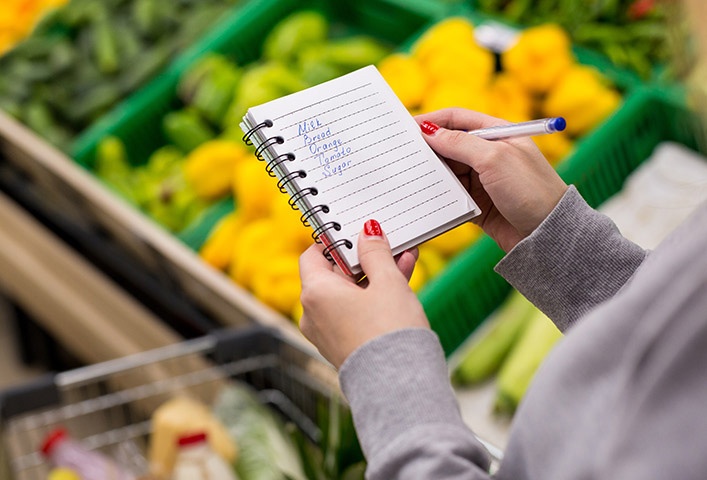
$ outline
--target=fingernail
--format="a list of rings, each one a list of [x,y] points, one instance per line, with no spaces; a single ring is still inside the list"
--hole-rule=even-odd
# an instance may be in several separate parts
[[[427,121],[423,121],[420,125],[420,127],[423,133],[427,135],[432,135],[437,132],[438,128],[440,127],[431,122]]]
[[[378,236],[378,237],[382,236],[382,230],[379,222],[373,219],[369,219],[371,220],[366,221],[364,225],[364,233],[368,236]]]

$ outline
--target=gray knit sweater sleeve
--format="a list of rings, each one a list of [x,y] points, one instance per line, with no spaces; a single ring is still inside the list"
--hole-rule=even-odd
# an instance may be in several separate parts
[[[516,245],[496,266],[496,271],[556,323],[561,330],[566,330],[578,319],[599,304],[612,297],[626,283],[646,257],[647,252],[621,235],[614,223],[606,216],[591,208],[580,195],[574,186],[571,186],[552,212],[534,232]]]
[[[384,335],[368,342],[352,353],[340,368],[340,381],[342,389],[350,405],[356,430],[368,465],[365,477],[369,480],[420,479],[450,480],[455,479],[488,479],[489,459],[485,449],[463,422],[455,395],[449,381],[445,357],[438,338],[432,330],[420,328],[409,328]]]

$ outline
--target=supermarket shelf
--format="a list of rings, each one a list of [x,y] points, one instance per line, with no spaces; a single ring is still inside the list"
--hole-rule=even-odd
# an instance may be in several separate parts
[[[42,198],[36,187],[10,164],[6,162],[0,164],[0,188],[19,205],[74,250],[94,265],[136,299],[142,303],[185,339],[207,334],[219,325],[181,296],[178,288],[168,289],[162,288],[158,279],[146,272],[138,262],[126,255],[122,248],[99,230],[82,227],[65,218],[62,212],[51,208]]]
[[[79,255],[71,250],[19,207],[4,194],[0,194],[0,223],[4,226],[0,233],[0,283],[7,295],[27,312],[57,340],[81,360],[87,363],[99,362],[177,342],[181,339],[162,322],[120,289]]]

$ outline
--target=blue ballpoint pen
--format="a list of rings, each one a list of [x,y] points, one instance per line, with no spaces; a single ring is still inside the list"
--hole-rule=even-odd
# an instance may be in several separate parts
[[[525,137],[558,132],[563,131],[566,126],[566,120],[562,117],[555,117],[518,123],[503,125],[468,131],[467,133],[474,135],[487,140],[497,140],[518,137]]]

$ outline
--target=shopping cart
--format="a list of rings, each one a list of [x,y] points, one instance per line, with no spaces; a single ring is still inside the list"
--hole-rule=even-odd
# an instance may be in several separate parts
[[[38,450],[45,435],[58,426],[65,427],[86,446],[119,458],[123,463],[144,461],[145,453],[150,430],[150,416],[156,407],[178,394],[186,392],[207,404],[212,404],[221,386],[232,379],[248,383],[256,390],[261,401],[273,407],[287,422],[295,425],[302,439],[318,448],[329,471],[334,472],[361,459],[350,416],[340,396],[333,369],[314,354],[288,341],[275,330],[263,328],[220,331],[204,337],[155,350],[42,378],[32,384],[4,392],[0,397],[0,452],[4,473],[0,478],[15,480],[46,479],[49,467]],[[135,471],[145,470],[146,465],[130,464]]]

